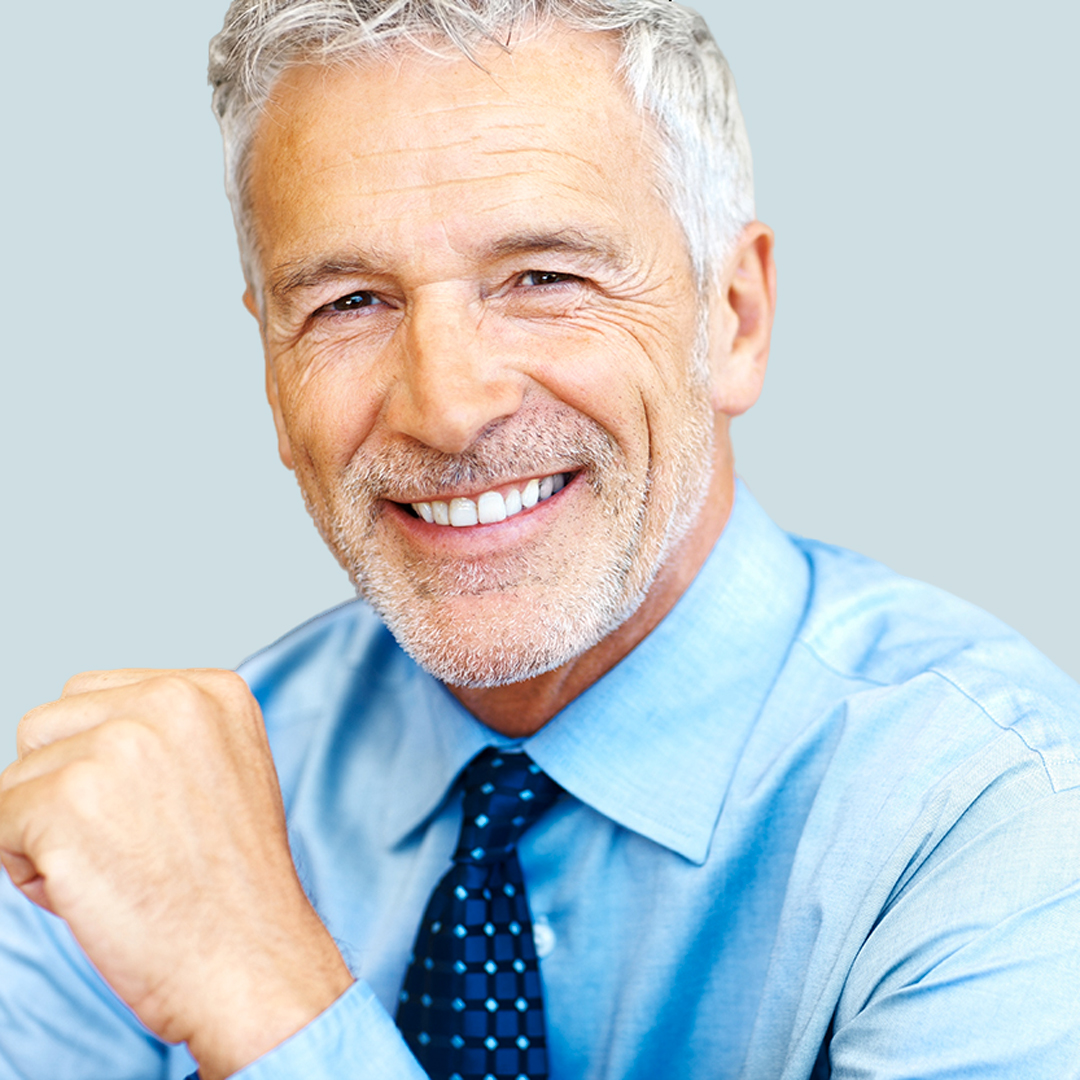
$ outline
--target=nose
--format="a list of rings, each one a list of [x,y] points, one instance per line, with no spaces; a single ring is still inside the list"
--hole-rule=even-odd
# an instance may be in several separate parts
[[[504,354],[485,327],[483,313],[455,295],[428,295],[414,299],[398,331],[398,368],[385,413],[386,422],[394,430],[447,454],[459,453],[469,447],[490,423],[513,414],[520,407],[523,393],[522,377],[507,362]]]

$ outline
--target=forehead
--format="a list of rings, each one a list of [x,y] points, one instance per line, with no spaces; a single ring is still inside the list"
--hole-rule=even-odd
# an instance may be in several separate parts
[[[608,35],[551,29],[515,46],[509,53],[490,46],[478,52],[477,64],[463,57],[432,56],[410,47],[380,59],[332,66],[303,66],[290,69],[279,81],[257,131],[252,150],[250,200],[264,267],[280,266],[316,247],[339,246],[353,238],[390,248],[406,245],[457,252],[505,234],[537,229],[610,230],[630,234],[649,228],[648,218],[671,219],[655,183],[658,138],[651,122],[634,106],[617,71],[618,47]]]

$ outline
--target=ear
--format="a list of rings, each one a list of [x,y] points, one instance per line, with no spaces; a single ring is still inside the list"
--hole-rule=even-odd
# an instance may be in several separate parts
[[[285,467],[291,470],[294,468],[291,446],[281,409],[276,376],[265,342],[262,323],[254,295],[249,285],[243,296],[243,305],[260,324],[260,333],[263,338],[265,365],[265,381],[267,398],[270,405],[277,434],[279,456]]]
[[[756,221],[746,226],[718,278],[710,299],[710,363],[712,378],[712,398],[714,409],[730,417],[740,415],[752,406],[760,394],[768,358],[776,300],[776,271],[773,253],[774,237],[768,226]]]

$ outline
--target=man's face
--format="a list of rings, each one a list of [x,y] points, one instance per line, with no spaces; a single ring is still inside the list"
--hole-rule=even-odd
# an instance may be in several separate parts
[[[335,68],[299,67],[282,78],[255,139],[250,197],[265,280],[264,326],[269,388],[285,462],[295,469],[313,517],[343,565],[407,650],[430,671],[452,685],[494,687],[560,666],[601,640],[634,611],[676,543],[700,514],[710,476],[714,419],[707,389],[694,377],[699,305],[685,239],[656,187],[655,132],[633,107],[615,74],[616,48],[606,37],[550,31],[505,53],[489,48],[477,64],[405,50],[387,61]]]

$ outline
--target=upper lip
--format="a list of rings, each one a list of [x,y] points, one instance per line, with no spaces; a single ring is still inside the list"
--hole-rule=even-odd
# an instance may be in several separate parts
[[[404,505],[423,502],[449,502],[455,498],[469,498],[474,500],[488,491],[496,491],[510,487],[523,487],[531,480],[559,474],[567,475],[576,472],[580,467],[575,468],[554,468],[549,471],[531,473],[517,478],[503,479],[489,482],[482,486],[460,487],[433,493],[403,496],[386,496],[389,500]]]

